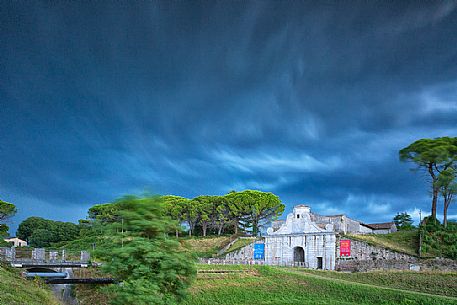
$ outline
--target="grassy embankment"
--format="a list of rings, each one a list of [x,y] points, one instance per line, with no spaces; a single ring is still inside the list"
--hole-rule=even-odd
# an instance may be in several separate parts
[[[232,235],[233,236],[218,236],[200,237],[184,238],[180,238],[181,243],[187,248],[196,254],[196,256],[203,258],[215,257],[220,250],[226,246],[232,241],[236,239],[236,236]],[[235,244],[238,244],[239,240],[229,249],[232,249]]]
[[[25,304],[30,305],[55,305],[60,304],[49,289],[47,285],[41,282],[28,280],[22,278],[17,270],[13,270],[0,266],[0,304],[10,305],[14,305],[16,304],[21,305]]]
[[[217,304],[221,305],[262,304],[283,305],[304,304],[425,304],[429,305],[438,304],[457,304],[457,298],[455,297],[457,274],[445,274],[433,273],[427,274],[415,273],[387,272],[375,281],[368,284],[376,275],[360,273],[354,279],[351,274],[346,274],[324,271],[320,273],[309,272],[304,269],[286,269],[282,268],[253,266],[254,267],[204,265],[198,268],[203,269],[222,269],[226,270],[237,269],[248,269],[249,273],[223,274],[217,274],[213,277],[198,278],[190,290],[190,296],[185,305],[196,305]],[[420,292],[422,284],[428,286],[424,291],[428,293]],[[441,296],[446,289],[445,293],[452,296]]]
[[[410,231],[399,231],[394,233],[386,234],[382,234],[354,235],[350,234],[346,235],[348,237],[352,239],[363,241],[371,245],[381,247],[414,256],[418,256],[418,250],[419,238],[417,229]]]
[[[305,269],[294,269],[304,273],[332,279],[337,279],[360,283],[370,284],[378,286],[388,287],[397,289],[410,290],[425,293],[448,296],[457,298],[457,273],[443,272],[425,272],[403,271],[379,271],[352,273],[325,271]]]
[[[213,257],[224,247],[237,237],[233,236],[210,236],[208,237],[180,237],[179,240],[183,246],[193,252],[199,257]],[[96,248],[103,248],[103,245],[110,242],[109,237],[102,236],[86,236],[76,240],[58,244],[56,244],[54,248],[66,249],[72,251],[87,250],[92,252],[95,243]]]
[[[256,238],[254,237],[250,237],[246,238],[241,238],[239,239],[231,245],[223,255],[224,256],[229,253],[237,251],[246,246],[255,242]]]
[[[200,273],[190,289],[188,298],[183,304],[188,305],[231,305],[254,304],[288,305],[301,304],[422,304],[426,305],[443,304],[457,304],[457,273],[419,272],[395,272],[343,273],[295,268],[225,265],[199,265],[198,270],[233,270],[241,272],[223,274],[217,273],[212,274]],[[110,296],[103,292],[100,287],[78,287],[76,292],[80,301],[84,304],[94,304],[105,305],[109,304]]]

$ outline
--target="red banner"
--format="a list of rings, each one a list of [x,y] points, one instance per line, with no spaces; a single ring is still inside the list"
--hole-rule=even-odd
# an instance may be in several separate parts
[[[349,256],[351,256],[351,240],[340,240],[340,257]]]

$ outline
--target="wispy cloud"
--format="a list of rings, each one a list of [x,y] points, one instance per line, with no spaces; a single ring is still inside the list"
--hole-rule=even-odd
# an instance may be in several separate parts
[[[295,154],[290,152],[286,152],[274,154],[264,153],[248,153],[244,154],[240,152],[236,153],[225,151],[216,151],[211,155],[224,166],[248,172],[264,171],[267,172],[301,172],[306,173],[324,171],[330,171],[338,168],[342,165],[340,159],[337,157],[331,157],[323,160],[319,160],[307,154],[301,153]]]

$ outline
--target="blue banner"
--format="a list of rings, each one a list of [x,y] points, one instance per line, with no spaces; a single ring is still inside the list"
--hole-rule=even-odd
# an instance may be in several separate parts
[[[261,243],[263,244],[254,244],[254,259],[264,259],[265,254],[265,244]]]

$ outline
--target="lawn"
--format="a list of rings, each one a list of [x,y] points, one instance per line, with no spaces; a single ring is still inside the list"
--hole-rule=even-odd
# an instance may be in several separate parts
[[[190,295],[185,304],[190,305],[204,305],[208,304],[231,305],[254,304],[258,305],[267,304],[275,305],[312,304],[422,304],[426,305],[441,304],[457,304],[457,298],[434,295],[441,289],[436,286],[430,291],[434,294],[426,294],[414,291],[407,287],[403,290],[388,288],[383,285],[378,286],[352,282],[353,279],[343,280],[306,272],[296,269],[256,266],[251,267],[229,266],[211,266],[205,265],[198,269],[248,270],[246,273],[220,274],[214,278],[199,277],[190,290]],[[435,281],[432,276],[422,278],[422,283],[427,284],[426,278],[431,278],[431,282]]]
[[[351,273],[324,271],[305,269],[295,269],[305,273],[312,274],[327,278],[340,279],[353,282],[363,283],[386,287],[415,291],[419,292],[449,296],[457,298],[457,273],[439,272],[425,272],[403,271],[381,271],[367,272]]]
[[[0,266],[0,304],[5,305],[14,305],[16,304],[21,305],[25,304],[30,305],[57,305],[59,303],[54,297],[46,284],[38,281],[33,281],[22,278],[17,270],[13,270]]]

